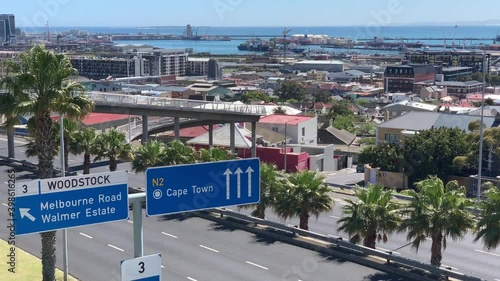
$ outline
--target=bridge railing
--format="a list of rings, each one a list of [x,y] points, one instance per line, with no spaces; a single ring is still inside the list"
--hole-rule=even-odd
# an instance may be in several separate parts
[[[195,100],[178,99],[163,97],[156,97],[137,95],[115,94],[111,93],[89,92],[85,94],[96,102],[99,102],[113,104],[121,104],[142,105],[154,107],[159,107],[166,108],[164,107],[179,108],[190,108],[209,111],[236,112],[259,115],[265,115],[266,111],[265,107],[260,105],[255,105],[237,104],[226,102],[201,101]]]

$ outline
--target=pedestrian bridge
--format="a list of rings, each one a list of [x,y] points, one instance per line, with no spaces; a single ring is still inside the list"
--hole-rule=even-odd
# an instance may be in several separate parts
[[[265,106],[257,105],[248,105],[239,103],[217,102],[177,99],[162,97],[156,97],[133,95],[92,92],[85,94],[95,102],[95,112],[106,113],[126,114],[148,116],[159,116],[183,118],[209,120],[227,121],[236,122],[257,122],[260,118],[260,116],[267,115]]]

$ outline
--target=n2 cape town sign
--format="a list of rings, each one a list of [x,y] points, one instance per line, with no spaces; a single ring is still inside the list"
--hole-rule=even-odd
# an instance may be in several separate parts
[[[72,177],[57,178],[20,182],[16,183],[15,213],[14,214],[16,235],[20,235],[50,231],[60,229],[127,219],[129,210],[127,181],[129,176],[126,171],[95,174]]]

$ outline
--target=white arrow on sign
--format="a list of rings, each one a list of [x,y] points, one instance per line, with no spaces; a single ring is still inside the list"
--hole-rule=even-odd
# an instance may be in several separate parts
[[[22,208],[18,209],[20,210],[21,219],[25,217],[26,217],[32,221],[35,221],[36,218],[34,217],[29,213],[30,209],[31,208]]]
[[[252,171],[253,173],[254,171],[251,167],[248,167],[247,171],[246,169],[246,173],[248,174],[248,197],[251,197],[252,196],[252,192],[251,185],[252,185],[251,178]]]
[[[226,199],[229,200],[230,198],[230,177],[233,173],[229,170],[231,169],[227,169],[224,174],[226,177]]]
[[[241,198],[241,174],[244,172],[239,168],[238,168],[235,173],[237,176],[237,198]]]

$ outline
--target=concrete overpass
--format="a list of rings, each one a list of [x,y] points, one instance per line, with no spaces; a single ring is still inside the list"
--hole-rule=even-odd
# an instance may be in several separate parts
[[[105,113],[138,115],[142,117],[142,126],[140,126],[142,132],[135,132],[131,131],[130,135],[134,134],[137,137],[142,135],[142,143],[146,143],[150,132],[157,132],[166,128],[173,126],[176,139],[180,138],[181,122],[183,127],[189,127],[203,125],[209,125],[209,143],[213,145],[213,124],[230,124],[230,149],[235,152],[235,123],[240,122],[248,122],[252,124],[251,128],[252,136],[252,155],[256,157],[256,124],[262,115],[266,115],[265,107],[257,105],[234,104],[234,103],[176,99],[161,97],[155,97],[135,95],[116,94],[95,92],[90,92],[85,94],[93,100],[95,104],[95,108],[94,112]],[[9,133],[9,158],[15,158],[14,149],[13,135]],[[161,123],[148,125],[148,116],[168,117],[162,119]]]

